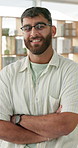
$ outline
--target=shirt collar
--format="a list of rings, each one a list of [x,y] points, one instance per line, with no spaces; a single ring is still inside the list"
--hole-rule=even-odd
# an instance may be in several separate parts
[[[59,64],[59,56],[55,50],[53,50],[54,52],[52,57],[49,63],[49,67],[50,65],[55,66],[58,68]]]
[[[54,51],[53,56],[52,57],[48,65],[48,66],[53,65],[51,66],[56,66],[58,69],[59,63],[59,57],[55,50]],[[20,67],[19,73],[20,72],[22,72],[30,66],[29,56],[28,58],[28,56],[24,58]]]
[[[27,55],[23,60],[21,65],[20,68],[19,72],[22,72],[27,69],[30,65],[29,57]]]

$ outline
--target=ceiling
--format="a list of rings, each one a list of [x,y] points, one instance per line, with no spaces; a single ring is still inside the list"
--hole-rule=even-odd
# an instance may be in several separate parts
[[[7,6],[20,7],[25,7],[27,4],[33,2],[31,1],[36,2],[37,0],[0,0],[0,6]],[[77,4],[78,4],[78,0],[39,0],[40,1],[44,1],[53,2],[64,3]]]
[[[41,0],[44,1],[52,2],[65,3],[74,4],[78,4],[78,0]]]
[[[69,19],[68,17],[68,20],[72,19],[73,20],[77,20],[78,22],[78,0],[0,0],[0,16],[11,16],[20,17],[22,13],[25,9],[30,7],[33,6],[40,6],[40,3],[42,7],[43,6],[51,10],[51,12],[53,8],[54,10],[54,12],[52,12],[52,17],[54,13],[54,18],[62,20],[63,19],[65,19],[65,14],[67,19],[67,16],[71,18]],[[58,18],[58,15],[57,17],[58,13],[61,18]],[[72,5],[73,4],[75,5]]]
[[[9,6],[13,7],[11,6],[16,7],[26,7],[24,6],[28,3],[27,0],[0,0],[0,6]],[[28,0],[30,1],[32,0]]]

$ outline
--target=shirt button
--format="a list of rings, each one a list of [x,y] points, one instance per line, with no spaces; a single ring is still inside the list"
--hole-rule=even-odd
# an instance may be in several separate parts
[[[38,98],[36,98],[36,101],[38,101]]]

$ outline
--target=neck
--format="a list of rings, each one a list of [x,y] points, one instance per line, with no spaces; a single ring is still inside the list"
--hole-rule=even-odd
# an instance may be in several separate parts
[[[43,53],[39,55],[32,54],[30,51],[28,55],[30,60],[30,61],[34,63],[43,64],[49,63],[49,62],[53,55],[53,50],[54,49],[50,48]]]

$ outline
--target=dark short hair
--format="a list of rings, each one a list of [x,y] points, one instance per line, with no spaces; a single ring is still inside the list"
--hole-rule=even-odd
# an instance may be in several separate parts
[[[52,24],[52,20],[50,11],[48,9],[41,7],[32,7],[27,9],[26,9],[21,16],[21,23],[23,23],[23,18],[30,17],[32,18],[40,15],[44,16],[49,22],[51,24]]]

